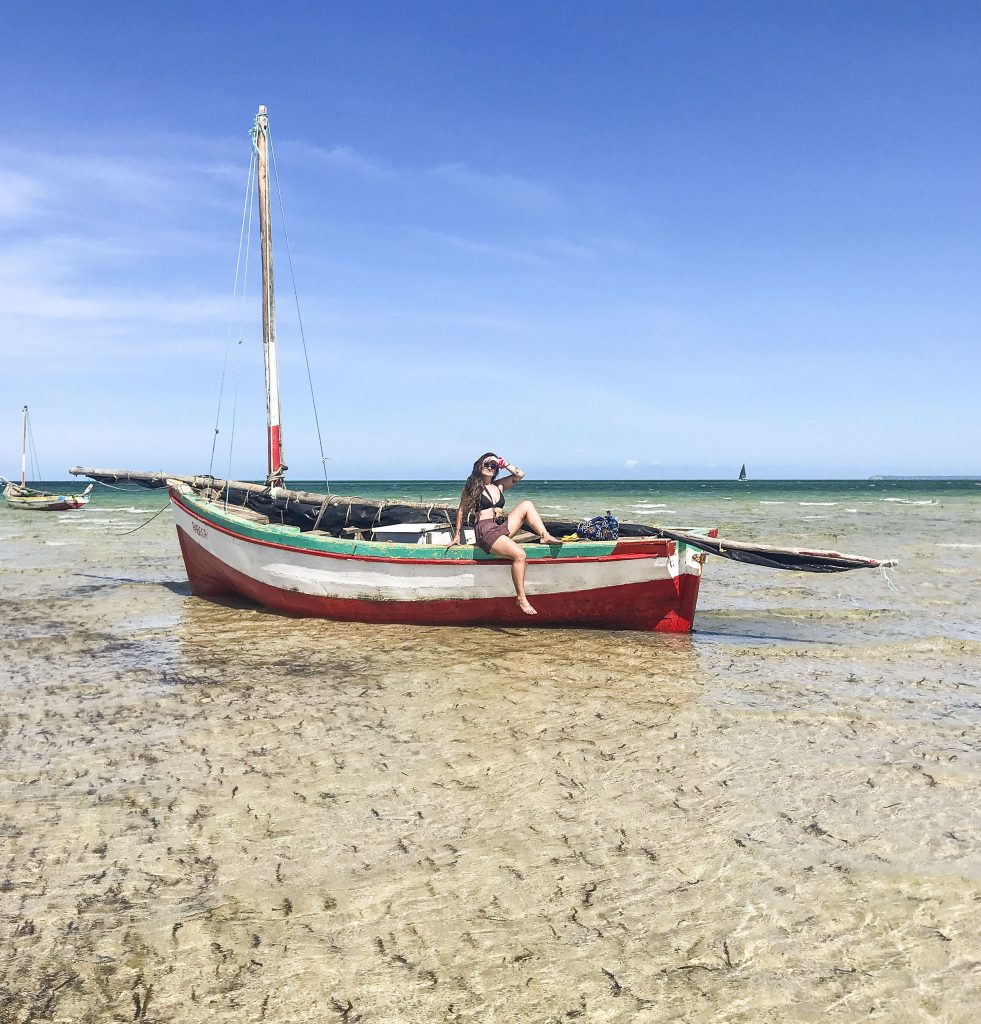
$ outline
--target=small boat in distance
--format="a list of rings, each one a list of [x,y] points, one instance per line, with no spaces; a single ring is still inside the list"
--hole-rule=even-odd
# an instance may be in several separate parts
[[[79,509],[88,503],[92,485],[87,486],[83,492],[71,494],[56,494],[27,486],[26,476],[27,449],[29,429],[29,419],[28,406],[24,405],[23,411],[22,473],[20,486],[0,476],[5,485],[3,496],[8,505],[14,509],[33,511],[63,511]]]
[[[747,479],[746,467],[744,463],[741,468],[737,479],[741,482],[748,480]]]

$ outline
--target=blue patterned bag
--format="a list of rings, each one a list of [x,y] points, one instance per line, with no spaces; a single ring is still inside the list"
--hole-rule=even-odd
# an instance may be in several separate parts
[[[577,535],[582,539],[594,541],[614,541],[618,539],[619,533],[619,522],[609,511],[604,515],[597,516],[587,520],[582,520],[577,528]]]

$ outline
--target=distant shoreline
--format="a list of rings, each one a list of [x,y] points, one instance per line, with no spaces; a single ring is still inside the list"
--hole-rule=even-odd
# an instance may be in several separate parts
[[[878,475],[863,477],[752,477],[740,482],[734,477],[586,477],[542,476],[528,482],[561,484],[566,483],[608,483],[625,484],[668,483],[713,484],[730,483],[742,486],[752,485],[797,483],[806,484],[900,482],[981,482],[981,474],[973,475]],[[331,487],[336,483],[378,484],[426,483],[459,485],[461,478],[415,477],[350,478],[331,478]],[[63,488],[76,486],[87,478],[77,477],[71,479],[34,481],[31,485]],[[290,473],[291,484],[323,482],[323,478]],[[122,481],[119,489],[130,489]],[[262,483],[261,479],[244,482]]]

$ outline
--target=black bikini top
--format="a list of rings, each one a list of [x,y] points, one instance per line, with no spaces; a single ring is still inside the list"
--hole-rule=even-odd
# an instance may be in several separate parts
[[[487,487],[484,487],[480,500],[480,510],[483,511],[496,508],[504,508],[505,502],[503,488],[500,488],[499,496],[497,500],[493,500]]]

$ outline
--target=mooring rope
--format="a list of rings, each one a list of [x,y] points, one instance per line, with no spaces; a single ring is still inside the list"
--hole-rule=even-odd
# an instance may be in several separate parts
[[[137,531],[150,523],[170,507],[169,502],[168,504],[159,509],[152,517],[144,522],[134,529],[116,535],[118,536],[125,536],[133,533]]]

